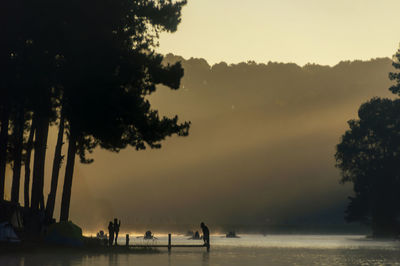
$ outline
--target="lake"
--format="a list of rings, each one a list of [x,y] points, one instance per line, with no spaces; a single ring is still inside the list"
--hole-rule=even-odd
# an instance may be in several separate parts
[[[48,254],[44,253],[36,254],[0,255],[0,266],[37,266],[55,265],[66,266],[103,266],[152,265],[184,266],[227,265],[231,266],[242,265],[247,266],[270,265],[400,265],[400,241],[390,240],[372,240],[360,235],[241,235],[241,238],[226,238],[222,236],[211,236],[211,250],[208,254],[204,248],[172,248],[170,255],[165,248],[161,248],[158,254],[120,254],[102,255]],[[188,240],[183,236],[172,236],[172,244],[198,244],[203,242],[197,240]],[[131,236],[131,243],[144,244],[152,244],[154,241],[147,241]],[[160,236],[153,244],[167,244],[167,236]],[[122,245],[124,239],[120,239]]]

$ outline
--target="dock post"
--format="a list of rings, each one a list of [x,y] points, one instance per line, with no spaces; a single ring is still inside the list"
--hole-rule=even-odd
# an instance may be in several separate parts
[[[171,235],[169,232],[168,237],[168,250],[170,253],[171,249]]]

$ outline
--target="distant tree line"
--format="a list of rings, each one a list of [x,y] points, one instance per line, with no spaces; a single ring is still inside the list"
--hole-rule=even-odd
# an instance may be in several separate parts
[[[157,0],[125,0],[49,1],[6,0],[0,4],[1,41],[0,48],[0,201],[4,199],[6,170],[8,164],[12,169],[11,202],[19,202],[21,177],[23,172],[23,191],[24,205],[34,212],[46,212],[46,220],[53,219],[60,167],[64,160],[62,149],[64,138],[68,139],[66,165],[62,196],[60,221],[68,221],[75,159],[76,154],[82,163],[93,162],[87,155],[97,147],[116,152],[129,146],[140,149],[161,147],[160,141],[173,134],[187,136],[190,122],[179,123],[177,116],[170,118],[160,116],[157,110],[152,109],[146,96],[156,91],[156,85],[160,84],[178,90],[183,73],[180,63],[164,64],[162,55],[155,53],[159,32],[175,32],[180,21],[181,10],[187,1]],[[58,133],[52,167],[50,193],[45,197],[43,190],[44,185],[45,165],[49,128],[58,125]]]
[[[374,98],[361,105],[358,112],[359,119],[348,121],[350,129],[346,131],[337,147],[337,151],[335,155],[337,166],[341,171],[342,176],[341,183],[353,183],[354,196],[348,197],[350,201],[346,211],[346,220],[350,222],[359,222],[371,226],[374,236],[379,237],[384,236],[398,236],[400,232],[400,134],[400,99]],[[389,73],[389,79],[395,81],[394,85],[390,87],[390,92],[400,96],[400,72]],[[400,69],[400,48],[394,57],[392,65],[396,69]]]
[[[291,63],[269,62],[265,64],[251,61],[234,64],[229,64],[222,62],[212,65],[202,58],[193,58],[187,59],[167,53],[163,61],[170,63],[181,62],[185,72],[180,85],[184,89],[179,93],[184,99],[176,97],[169,99],[178,103],[184,100],[192,106],[187,111],[191,111],[194,107],[202,108],[202,102],[198,99],[207,99],[208,111],[213,114],[217,110],[229,108],[234,104],[237,109],[252,108],[256,105],[265,110],[272,111],[294,110],[295,114],[308,110],[320,110],[330,106],[336,109],[338,104],[354,105],[354,102],[359,102],[377,95],[390,95],[389,91],[385,92],[378,91],[379,86],[389,87],[391,83],[386,77],[388,72],[392,69],[390,58],[373,59],[366,61],[343,61],[334,66],[324,66],[313,64],[308,64],[301,66]]]

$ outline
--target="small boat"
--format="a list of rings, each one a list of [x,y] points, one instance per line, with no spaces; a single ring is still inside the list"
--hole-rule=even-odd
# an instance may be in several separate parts
[[[201,240],[202,238],[197,230],[190,238],[187,239],[192,240]]]
[[[226,234],[226,238],[238,238],[240,237],[236,235],[235,231],[230,231]]]

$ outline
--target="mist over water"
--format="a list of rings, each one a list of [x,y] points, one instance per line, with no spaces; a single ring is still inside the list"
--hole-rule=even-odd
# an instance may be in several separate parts
[[[383,241],[371,240],[359,235],[334,236],[330,235],[241,235],[241,238],[229,239],[222,236],[211,236],[211,250],[208,254],[203,248],[173,248],[170,254],[164,249],[160,249],[160,253],[152,254],[86,255],[59,254],[55,255],[43,253],[39,254],[13,255],[0,256],[0,264],[6,266],[12,265],[35,266],[44,265],[82,266],[141,265],[156,266],[160,265],[183,266],[228,265],[320,265],[400,265],[400,241],[381,240]],[[180,236],[172,236],[172,243],[199,243]],[[166,243],[167,239],[164,235],[156,241],[160,244]],[[143,240],[133,239],[137,243]]]

